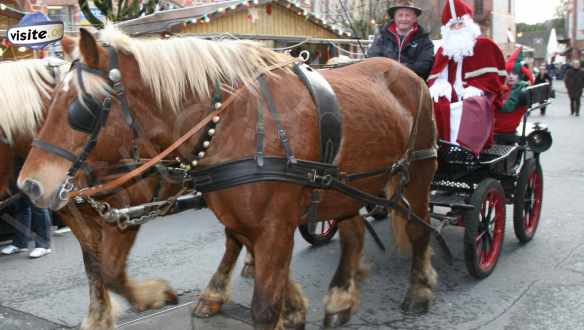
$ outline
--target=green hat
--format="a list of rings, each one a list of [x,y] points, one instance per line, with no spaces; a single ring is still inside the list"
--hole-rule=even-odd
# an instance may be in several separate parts
[[[417,16],[420,16],[422,12],[421,8],[417,7],[414,0],[394,0],[391,5],[388,9],[388,13],[391,19],[394,15],[396,10],[402,8],[406,8],[411,9],[415,12]]]

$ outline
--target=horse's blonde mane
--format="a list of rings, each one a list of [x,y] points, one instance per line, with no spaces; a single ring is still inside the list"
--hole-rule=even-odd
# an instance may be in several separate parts
[[[0,62],[0,127],[7,139],[12,144],[14,141],[14,136],[18,134],[33,134],[37,129],[40,122],[43,118],[43,111],[44,101],[50,98],[50,93],[66,69],[66,65],[55,66],[57,74],[56,79],[51,73],[49,66],[53,59],[32,59],[28,60]]]
[[[99,41],[108,43],[117,50],[132,54],[137,62],[141,76],[143,80],[155,97],[159,109],[168,109],[175,112],[179,111],[187,94],[191,93],[200,99],[208,99],[212,93],[209,86],[218,80],[229,87],[244,86],[254,86],[255,80],[260,73],[264,73],[268,67],[289,59],[287,55],[277,53],[254,42],[248,41],[233,40],[211,41],[194,37],[184,37],[165,39],[136,39],[128,36],[110,24],[99,32]],[[93,79],[85,75],[84,82],[89,93],[94,92],[101,94],[108,90],[102,79]]]

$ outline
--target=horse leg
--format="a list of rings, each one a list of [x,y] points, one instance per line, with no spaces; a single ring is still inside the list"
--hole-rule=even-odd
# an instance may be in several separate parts
[[[176,293],[170,286],[167,281],[160,279],[151,279],[140,282],[127,277],[126,269],[126,265],[129,252],[134,243],[139,227],[129,228],[123,231],[114,226],[105,226],[102,228],[101,261],[101,269],[106,286],[110,290],[125,297],[134,308],[138,311],[143,311],[147,309],[154,309],[159,308],[167,304],[178,304],[178,299]]]
[[[212,316],[220,312],[221,306],[229,300],[229,293],[228,291],[230,279],[235,265],[242,249],[242,245],[230,231],[226,228],[225,232],[226,236],[226,246],[224,255],[218,268],[206,288],[199,297],[199,301],[193,309],[193,315],[197,317],[204,318]]]
[[[433,295],[432,291],[437,281],[437,275],[431,264],[430,232],[422,225],[416,222],[406,220],[401,212],[392,212],[392,222],[394,229],[394,235],[402,236],[396,239],[402,250],[411,251],[412,257],[412,264],[410,274],[410,286],[401,305],[402,310],[409,314],[422,314],[428,312]],[[416,174],[406,188],[405,195],[410,203],[413,212],[429,223],[428,204],[430,186],[435,166],[435,160],[417,161],[412,165],[411,172]],[[407,236],[408,241],[404,240]]]
[[[287,291],[294,290],[289,281],[289,267],[292,254],[294,229],[293,225],[280,221],[277,226],[268,226],[264,230],[256,239],[253,243],[253,250],[255,258],[255,284],[252,303],[252,315],[255,325],[255,329],[269,330],[274,329],[283,329],[283,321],[282,314],[284,299]]]
[[[79,209],[69,206],[65,211],[60,214],[63,220],[69,227],[81,246],[84,264],[89,287],[89,297],[90,301],[87,315],[82,322],[80,328],[82,330],[104,330],[114,329],[117,313],[119,309],[115,301],[111,299],[101,275],[100,262],[95,251],[101,240],[101,230],[100,225],[95,222],[93,217],[87,217],[80,213]]]
[[[95,254],[82,247],[82,251],[84,263],[89,285],[89,295],[90,301],[88,314],[84,319],[80,327],[81,330],[106,330],[113,329],[118,315],[119,307],[110,297],[100,273],[99,264]]]
[[[365,275],[366,271],[361,264],[361,259],[364,242],[364,225],[361,221],[360,216],[356,215],[350,219],[345,220],[338,223],[341,245],[341,256],[339,264],[331,282],[329,286],[329,290],[324,300],[325,304],[325,312],[324,327],[335,327],[340,326],[348,322],[359,303],[359,290],[357,284]]]
[[[246,254],[245,258],[244,265],[241,272],[241,276],[245,278],[255,278],[254,259],[253,253],[246,249]]]

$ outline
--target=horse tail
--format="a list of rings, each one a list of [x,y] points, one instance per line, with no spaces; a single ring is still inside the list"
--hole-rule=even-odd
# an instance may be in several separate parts
[[[420,84],[417,108],[414,116],[420,116],[418,126],[418,132],[416,140],[416,149],[423,149],[431,147],[436,144],[436,130],[432,100],[427,86],[423,80],[419,79]],[[411,255],[412,247],[411,238],[407,231],[407,225],[409,222],[404,213],[394,209],[390,209],[390,221],[392,229],[393,238],[399,252],[404,255]],[[399,184],[400,176],[393,176],[386,186],[385,192],[387,197],[391,198],[395,192]],[[417,178],[413,177],[412,181]],[[406,193],[404,190],[402,193]]]

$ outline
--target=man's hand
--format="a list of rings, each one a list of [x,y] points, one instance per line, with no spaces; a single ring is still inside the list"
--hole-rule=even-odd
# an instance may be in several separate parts
[[[481,90],[475,87],[471,86],[468,87],[464,89],[463,99],[465,99],[478,96],[484,96],[484,92]]]

